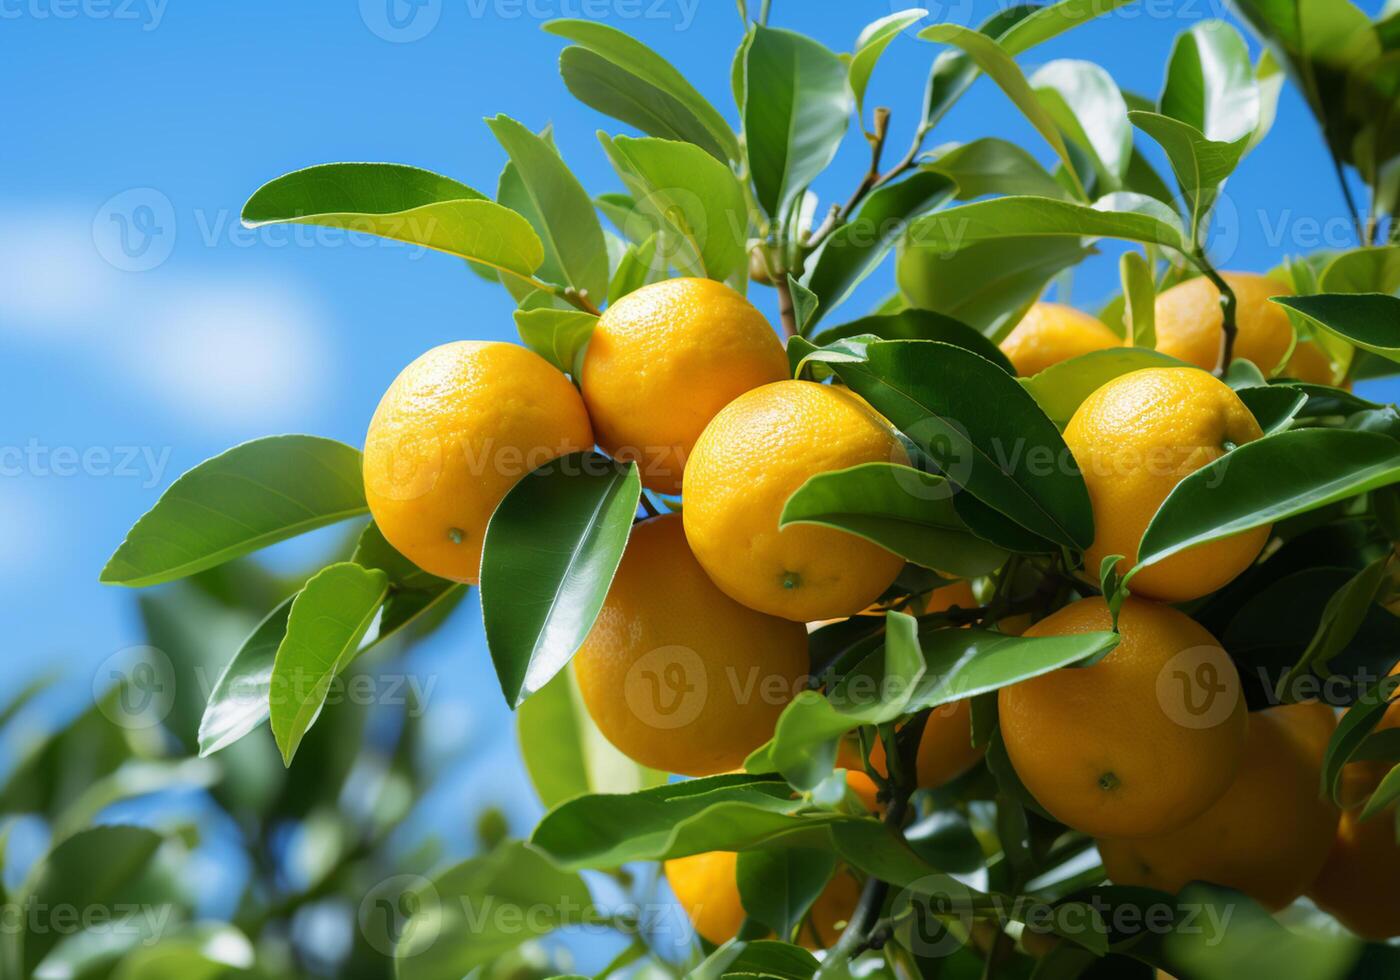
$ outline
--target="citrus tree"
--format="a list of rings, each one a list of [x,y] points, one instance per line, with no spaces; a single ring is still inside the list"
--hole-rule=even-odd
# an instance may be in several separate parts
[[[1235,13],[1262,42],[1261,56],[1225,21],[1198,22],[1175,40],[1160,94],[1125,93],[1091,60],[1051,60],[1027,76],[1020,56],[1129,0],[1077,0],[1009,7],[975,29],[896,10],[836,53],[743,4],[731,82],[739,129],[656,51],[597,21],[555,20],[564,85],[578,100],[640,134],[599,134],[618,187],[585,190],[537,120],[487,119],[507,159],[493,196],[437,173],[390,163],[329,163],[277,177],[251,195],[243,221],[348,228],[443,251],[513,297],[520,344],[463,340],[418,355],[386,391],[360,449],[311,435],[279,435],[237,446],[182,475],[135,525],[101,574],[104,582],[141,588],[188,577],[258,618],[189,719],[187,749],[217,759],[266,724],[295,785],[327,774],[325,729],[342,723],[327,695],[391,644],[427,633],[475,585],[491,659],[546,815],[526,841],[496,841],[486,855],[377,888],[395,923],[383,943],[404,980],[530,972],[519,951],[555,929],[580,926],[622,937],[608,975],[817,977],[1121,976],[1161,969],[1177,977],[1394,975],[1400,920],[1396,680],[1400,417],[1352,384],[1400,372],[1400,137],[1400,14],[1392,1],[1375,21],[1345,0],[1236,0]],[[1282,85],[1292,82],[1313,110],[1353,213],[1356,249],[1279,257],[1273,270],[1218,269],[1208,232],[1230,174],[1268,132]],[[110,825],[63,836],[24,885],[29,895],[141,881],[157,835]],[[218,568],[277,541],[340,522],[358,522],[345,558],[274,588]],[[931,148],[940,119],[982,75],[1030,122],[1043,147],[990,138]],[[263,949],[286,905],[255,906],[226,926],[252,953],[220,960],[192,923],[173,962],[213,974],[283,970]],[[897,111],[867,104],[867,86],[887,46],[916,31],[932,62],[926,88]],[[1108,246],[1121,253],[1122,294],[1092,313],[1042,301],[1047,287]],[[870,169],[845,199],[823,203],[810,190],[846,138],[865,141]],[[334,867],[353,873],[401,814],[390,792]],[[856,286],[891,264],[898,290],[871,311],[849,308]],[[681,945],[656,921],[663,877],[695,933]],[[27,973],[53,946],[33,929],[9,943],[10,966]],[[389,746],[384,769],[410,794],[423,782]],[[776,332],[745,294],[772,288],[782,324]],[[161,767],[198,767],[173,747]]]

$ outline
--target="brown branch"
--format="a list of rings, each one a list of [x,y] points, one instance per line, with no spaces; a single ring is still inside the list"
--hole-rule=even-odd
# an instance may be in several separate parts
[[[795,337],[798,332],[795,309],[787,272],[780,270],[773,278],[773,282],[778,291],[779,301],[779,313],[785,337]]]
[[[871,160],[867,172],[844,206],[832,208],[824,222],[811,237],[804,247],[807,252],[815,250],[830,234],[847,221],[869,192],[901,172],[900,167],[905,166],[903,162],[889,173],[882,176],[880,169],[882,156],[888,133],[890,110],[885,107],[877,107],[874,113],[874,133],[867,136],[871,147]]]

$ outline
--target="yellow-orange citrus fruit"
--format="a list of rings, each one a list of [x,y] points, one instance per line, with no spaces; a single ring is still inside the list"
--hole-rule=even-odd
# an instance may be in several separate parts
[[[904,564],[901,558],[870,542],[837,529],[797,524],[779,530],[779,518],[789,496],[813,475],[870,462],[908,463],[908,457],[889,424],[849,391],[811,382],[788,379],[744,393],[717,414],[696,443],[686,468],[685,531],[698,560],[722,591],[753,609],[801,622],[846,617],[865,609],[891,584]]]
[[[779,713],[802,687],[809,664],[804,626],[753,611],[724,595],[697,564],[687,544],[679,515],[670,514],[639,523],[634,529],[600,614],[573,662],[582,697],[593,720],[608,740],[632,759],[658,770],[694,776],[739,769],[747,755],[770,737]]]
[[[1057,820],[1095,837],[1130,838],[1167,834],[1195,818],[1223,796],[1237,773],[1249,722],[1236,668],[1211,634],[1184,614],[1169,607],[1130,597],[1119,612],[1120,643],[1104,659],[1089,667],[1060,669],[999,690],[1000,728],[1010,760],[1027,789]],[[1111,629],[1111,615],[1102,597],[1078,600],[1031,626],[1025,636],[1059,636]]]
[[[985,749],[972,746],[970,700],[960,700],[936,707],[931,711],[920,739],[916,757],[916,783],[919,789],[937,789],[966,772],[982,758]],[[852,741],[843,741],[838,754],[838,764],[848,769],[848,784],[868,810],[877,810],[877,786],[864,771],[859,748]],[[882,740],[875,739],[871,746],[870,759],[872,767],[882,775],[887,775],[887,759]]]
[[[697,933],[713,944],[720,945],[735,937],[746,916],[741,900],[736,877],[738,855],[734,852],[714,851],[669,860],[664,863],[665,874],[678,903],[686,913]],[[839,868],[810,908],[808,919],[799,930],[799,942],[809,949],[825,949],[836,941],[859,900],[859,884],[847,869]]]
[[[1124,341],[1099,319],[1072,307],[1055,303],[1041,302],[1033,305],[1021,321],[1000,343],[1000,348],[1012,362],[1018,375],[1029,376],[1068,359],[1094,351],[1121,346]]]
[[[1262,431],[1251,412],[1227,385],[1203,371],[1187,368],[1151,368],[1124,374],[1100,387],[1079,406],[1063,435],[1084,477],[1094,510],[1095,540],[1085,555],[1085,572],[1096,580],[1104,556],[1126,555],[1119,572],[1135,565],[1141,536],[1162,502],[1181,480],[1227,453],[1228,449],[1262,437]],[[1200,597],[1224,586],[1253,562],[1269,538],[1268,525],[1186,550],[1139,571],[1130,582],[1134,594],[1175,603]]]
[[[1306,893],[1320,908],[1333,916],[1343,925],[1366,940],[1379,941],[1400,935],[1400,890],[1395,886],[1400,880],[1400,847],[1396,841],[1396,812],[1393,806],[1362,821],[1360,806],[1342,812],[1335,839],[1321,873]]]
[[[718,411],[744,391],[791,376],[783,347],[766,318],[744,297],[723,283],[701,278],[679,278],[643,286],[609,306],[596,325],[585,351],[580,386],[601,447],[619,460],[637,460],[644,485],[661,493],[675,493],[681,490],[684,463],[700,433]]]
[[[1286,907],[1299,897],[1321,871],[1337,830],[1338,810],[1318,794],[1324,742],[1317,734],[1324,726],[1335,725],[1335,716],[1329,707],[1313,701],[1251,714],[1248,737],[1238,773],[1227,792],[1200,816],[1176,830],[1160,836],[1130,840],[1099,840],[1099,848],[1107,873],[1116,884],[1156,888],[1174,894],[1192,881],[1206,881],[1240,890],[1274,911]]]
[[[499,502],[521,477],[558,456],[592,449],[594,442],[588,415],[579,394],[565,376],[532,351],[509,343],[464,341],[442,345],[423,354],[400,373],[380,401],[366,435],[363,469],[366,496],[373,518],[389,543],[422,569],[439,576],[468,584],[477,582],[485,526]]]
[[[1178,284],[1157,296],[1155,306],[1155,327],[1158,350],[1208,371],[1215,371],[1222,353],[1224,316],[1220,302],[1221,292],[1208,278],[1201,277]],[[1224,273],[1222,277],[1236,295],[1236,335],[1232,356],[1252,361],[1266,376],[1275,373],[1288,353],[1294,337],[1293,329],[1285,309],[1269,301],[1270,297],[1292,293],[1286,285],[1270,277],[1247,273]]]
[[[1309,383],[1327,385],[1332,384],[1333,368],[1329,358],[1314,341],[1300,341],[1295,347],[1285,367],[1280,373],[1285,376]]]

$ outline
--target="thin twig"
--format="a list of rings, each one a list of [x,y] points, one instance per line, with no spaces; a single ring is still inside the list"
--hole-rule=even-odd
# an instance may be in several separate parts
[[[1368,246],[1373,244],[1371,240],[1372,233],[1369,223],[1364,223],[1358,206],[1351,188],[1347,180],[1343,163],[1336,151],[1329,147],[1330,153],[1336,176],[1360,243]]]
[[[659,516],[659,512],[644,490],[639,497],[640,505],[649,517],[655,517]]]
[[[1204,250],[1198,248],[1193,258],[1198,268],[1216,287],[1220,293],[1220,302],[1222,310],[1222,346],[1221,359],[1214,373],[1216,377],[1224,378],[1232,359],[1237,330],[1237,300],[1233,290],[1214,268],[1205,255]]]
[[[890,111],[887,107],[877,107],[874,113],[874,132],[867,137],[871,147],[871,160],[868,170],[855,190],[844,205],[832,209],[823,223],[804,246],[807,251],[812,251],[839,227],[847,222],[853,213],[869,192],[900,172],[900,166],[882,176],[880,167],[889,127]]]

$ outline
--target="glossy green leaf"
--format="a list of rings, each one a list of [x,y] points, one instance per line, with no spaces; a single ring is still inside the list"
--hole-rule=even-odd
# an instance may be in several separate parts
[[[757,849],[740,852],[737,859],[736,879],[742,905],[749,918],[765,926],[779,937],[791,936],[830,879],[835,866],[835,855],[828,849],[787,848],[783,849]]]
[[[827,828],[833,821],[847,819],[828,813],[798,814],[805,804],[792,798],[791,788],[785,781],[769,776],[731,774],[677,782],[625,795],[588,795],[564,802],[545,815],[534,831],[531,842],[563,868],[612,869],[630,861],[667,859],[713,850],[740,850],[780,838],[793,846],[823,844]]]
[[[269,716],[269,696],[277,651],[286,633],[288,617],[295,595],[279,603],[247,638],[220,675],[211,692],[199,729],[200,755],[207,756],[234,743],[261,725]]]
[[[918,172],[901,181],[881,187],[870,193],[854,216],[831,234],[808,261],[808,270],[802,280],[821,300],[809,327],[850,297],[855,288],[879,267],[904,232],[909,221],[936,208],[949,199],[953,186],[946,177],[930,172]]]
[[[1067,140],[1089,156],[1098,179],[1096,186],[1103,192],[1118,190],[1127,174],[1133,151],[1133,137],[1123,96],[1109,74],[1102,68],[1090,62],[1073,60],[1056,60],[1044,65],[1029,80],[1036,97]]]
[[[720,113],[668,62],[649,47],[624,32],[596,20],[566,19],[547,22],[543,29],[583,46],[568,49],[561,55],[561,73],[568,88],[577,98],[599,111],[637,127],[653,136],[695,143],[720,161],[741,159],[738,140]]]
[[[390,164],[337,163],[312,167],[279,177],[259,188],[243,207],[242,220],[250,228],[278,222],[336,227],[418,245],[451,254],[528,280],[544,261],[543,245],[525,218],[451,179],[414,168]]]
[[[146,828],[123,825],[105,825],[81,831],[59,842],[30,871],[15,899],[15,907],[24,909],[14,941],[20,944],[23,976],[30,976],[45,956],[73,931],[72,915],[77,912],[92,918],[106,915],[108,921],[119,921],[121,907],[132,907],[142,901],[141,881],[163,840],[160,835]]]
[[[999,367],[968,351],[941,342],[887,341],[869,345],[866,364],[835,364],[840,378],[915,442],[953,482],[1031,531],[1070,547],[1085,547],[1093,539],[1093,520],[1085,484],[1056,427],[1025,390]]]
[[[940,341],[967,349],[1002,367],[1009,374],[1015,375],[1014,368],[1003,352],[983,334],[964,323],[951,317],[928,310],[909,308],[894,313],[874,314],[824,330],[812,339],[816,345],[828,345],[844,339],[864,336],[887,340],[929,340]]]
[[[561,457],[523,477],[497,506],[485,533],[481,574],[481,602],[487,642],[506,701],[513,709],[539,689],[568,663],[589,632],[605,598],[622,555],[638,505],[642,485],[635,463],[624,465],[592,452]]]
[[[871,463],[815,475],[789,496],[780,519],[780,528],[792,524],[814,524],[839,529],[871,541],[914,563],[967,578],[988,574],[1003,564],[1008,554],[969,533],[953,506],[954,489],[946,479],[905,466],[888,463]]]
[[[899,34],[927,15],[928,11],[921,8],[911,8],[892,13],[867,25],[858,37],[849,64],[849,80],[854,96],[858,114],[863,109],[864,97],[872,72],[885,50]]]
[[[1322,272],[1320,279],[1320,291],[1330,293],[1378,293],[1391,294],[1400,289],[1400,244],[1351,250],[1335,257]]]
[[[1198,129],[1163,114],[1134,111],[1129,114],[1131,121],[1156,141],[1165,150],[1184,197],[1191,210],[1190,234],[1195,237],[1200,235],[1204,223],[1218,196],[1220,188],[1238,164],[1247,146],[1248,137],[1242,137],[1232,144],[1208,140]]]
[[[1386,584],[1391,555],[1387,553],[1366,566],[1329,598],[1317,627],[1303,654],[1278,684],[1277,689],[1281,696],[1293,690],[1295,683],[1310,672],[1324,678],[1330,674],[1329,663],[1352,641]]]
[[[743,104],[744,134],[757,199],[771,218],[786,214],[810,183],[831,162],[847,128],[855,104],[845,66],[835,54],[812,39],[793,32],[759,26],[754,28],[747,50],[745,70],[746,93]]]
[[[1284,430],[1305,406],[1308,400],[1306,393],[1285,387],[1266,384],[1242,389],[1236,392],[1256,419],[1265,435]]]
[[[384,602],[388,589],[388,576],[379,569],[367,569],[350,561],[328,566],[308,581],[289,607],[285,634],[275,654],[269,693],[271,727],[284,761],[289,766],[301,741],[321,711],[333,680],[356,656],[363,639]]]
[[[957,185],[956,200],[965,201],[991,195],[1011,196],[1017,195],[1065,198],[1068,192],[1030,153],[1015,144],[996,138],[983,138],[966,144],[956,145],[942,150],[923,164],[924,168],[944,175]]]
[[[914,230],[900,243],[895,272],[901,293],[911,306],[938,312],[966,323],[995,339],[1005,338],[1057,274],[1076,265],[1094,252],[1077,237],[1044,238],[1036,237],[1004,238],[979,242],[949,252],[943,245],[929,249],[920,244],[925,232]]]
[[[578,310],[536,309],[532,310],[518,310],[513,314],[520,337],[525,346],[539,354],[563,372],[576,375],[580,357],[598,321],[598,316]]]
[[[1332,429],[1305,429],[1282,432],[1241,446],[1182,480],[1163,503],[1143,535],[1139,548],[1139,567],[1152,564],[1191,547],[1285,519],[1400,480],[1400,442],[1377,433]]]
[[[510,157],[539,222],[535,227],[547,255],[553,257],[564,277],[563,283],[586,293],[600,303],[606,298],[608,282],[607,259],[602,230],[590,197],[551,144],[508,116],[500,115],[487,120],[487,125]]]
[[[742,189],[730,169],[690,144],[653,138],[636,139],[620,136],[611,139],[600,133],[599,138],[613,165],[631,191],[637,211],[650,219],[650,232],[665,232],[659,240],[665,260],[685,273],[724,281],[747,269],[748,218]]]
[[[1170,58],[1165,86],[1159,101],[1159,113],[1191,126],[1208,141],[1230,144],[1253,138],[1261,122],[1261,98],[1248,48],[1244,40],[1232,26],[1222,20],[1206,20],[1195,24],[1177,38]]]
[[[1009,53],[998,44],[996,40],[979,31],[946,22],[922,30],[919,37],[930,41],[955,45],[969,55],[981,70],[997,84],[1058,155],[1069,171],[1073,174],[1073,162],[1054,119],[1037,98],[1036,93]],[[1082,187],[1076,187],[1080,197],[1084,196]]]
[[[336,441],[310,436],[290,435],[264,438],[241,444],[192,468],[173,483],[149,512],[139,519],[102,571],[101,582],[138,587],[158,584],[182,578],[283,540],[366,512],[359,451]]]
[[[510,842],[482,857],[472,858],[441,873],[402,896],[384,896],[383,905],[372,912],[392,916],[401,909],[412,912],[398,937],[395,922],[386,923],[387,936],[398,939],[395,950],[395,976],[401,980],[458,980],[526,942],[563,926],[597,921],[587,884],[576,874],[560,871],[537,851],[519,842]]]
[[[351,560],[364,568],[382,570],[389,577],[389,591],[379,617],[362,645],[360,653],[389,640],[433,611],[461,596],[468,587],[423,571],[392,547],[372,522],[362,533]]]
[[[1140,253],[1129,250],[1120,259],[1120,276],[1125,302],[1125,328],[1126,340],[1129,345],[1150,349],[1156,347],[1155,318],[1155,305],[1156,289],[1153,269]]]
[[[1090,352],[1056,364],[1021,382],[1035,399],[1047,416],[1062,430],[1086,398],[1109,381],[1136,370],[1158,367],[1187,367],[1186,363],[1151,349],[1139,347],[1124,347]]]
[[[821,301],[815,292],[796,280],[789,274],[787,278],[787,286],[792,300],[793,314],[797,336],[803,336],[813,320]]]
[[[1007,29],[1000,39],[1001,46],[1010,54],[1014,56],[1127,4],[1133,0],[1060,0],[1055,3],[1045,5]]]
[[[1272,301],[1300,314],[1315,328],[1336,336],[1349,343],[1393,361],[1400,361],[1400,297],[1371,293],[1356,294],[1327,294],[1311,296],[1276,296]]]
[[[935,58],[925,88],[922,118],[918,133],[921,138],[940,121],[980,75],[977,63],[965,52],[955,47],[942,52]],[[999,39],[1007,35],[1014,26],[1034,14],[1039,8],[1032,4],[1024,3],[1010,6],[997,12],[980,24],[978,29],[989,37]]]
[[[516,714],[517,738],[527,773],[543,806],[550,807],[586,793],[627,793],[665,783],[666,774],[645,768],[628,758],[608,742],[589,715],[582,701],[572,671],[563,670],[520,706]]]
[[[748,769],[773,769],[785,775],[795,786],[810,788],[830,773],[835,757],[835,742],[844,732],[861,725],[877,725],[895,721],[903,715],[991,691],[1108,652],[1118,641],[1115,633],[1093,632],[1061,637],[1022,638],[978,629],[947,628],[918,631],[913,618],[890,612],[884,649],[868,657],[825,695],[805,691],[784,709],[769,743],[754,752],[746,763]]]

